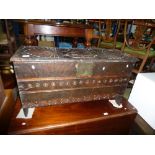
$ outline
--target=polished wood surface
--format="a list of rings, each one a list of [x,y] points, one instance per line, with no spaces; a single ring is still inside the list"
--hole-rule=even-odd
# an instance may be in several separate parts
[[[9,129],[8,134],[128,134],[137,113],[137,110],[129,103],[124,98],[122,104],[124,108],[116,108],[111,105],[107,100],[103,101],[85,102],[71,104],[65,105],[50,106],[42,108],[36,108],[31,119],[20,119],[16,117],[20,110],[20,101],[18,98],[14,112],[11,118],[11,121]]]
[[[11,117],[15,104],[15,99],[13,93],[13,89],[6,89],[5,92],[6,97],[1,107],[0,108],[0,134],[7,134],[8,127],[10,122]]]
[[[50,22],[35,20],[28,21],[22,20],[17,21],[20,22],[24,24],[24,33],[26,41],[25,44],[28,45],[37,45],[36,41],[34,44],[34,38],[32,38],[36,35],[50,35],[55,36],[72,37],[84,37],[86,41],[85,40],[85,44],[87,47],[91,46],[91,44],[90,42],[92,38],[93,29],[91,26],[83,24],[75,24],[63,23],[59,24],[54,22]],[[74,45],[74,47],[76,46],[78,45]]]

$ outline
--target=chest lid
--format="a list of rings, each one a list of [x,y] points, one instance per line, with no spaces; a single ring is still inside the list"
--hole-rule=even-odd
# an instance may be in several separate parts
[[[64,49],[49,47],[28,46],[27,46],[21,46],[11,58],[11,61],[35,61],[78,61],[84,61],[82,60],[88,61],[92,61],[119,62],[135,62],[138,60],[135,58],[131,57],[127,54],[122,53],[120,50],[112,49],[94,48],[88,48],[80,49],[76,48]]]

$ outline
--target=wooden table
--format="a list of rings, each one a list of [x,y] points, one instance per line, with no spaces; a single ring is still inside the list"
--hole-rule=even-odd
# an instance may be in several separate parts
[[[79,24],[61,23],[59,24],[55,22],[44,21],[36,20],[27,20],[29,21],[23,20],[16,21],[24,24],[24,29],[25,41],[27,45],[35,45],[38,43],[33,39],[35,39],[34,36],[37,35],[46,35],[59,36],[68,37],[72,37],[74,38],[73,45],[75,47],[77,47],[77,38],[80,37],[84,37],[86,41],[85,43],[86,47],[92,46],[90,42],[92,38],[93,33],[93,29],[91,26],[83,24]]]
[[[97,101],[81,103],[74,103],[62,105],[43,107],[45,108],[36,108],[31,119],[17,119],[16,117],[20,110],[20,101],[18,98],[14,112],[11,118],[11,121],[9,129],[8,134],[128,134],[136,116],[137,111],[131,104],[126,101],[128,100],[123,99],[123,108],[116,108],[112,106],[112,104],[107,101]]]

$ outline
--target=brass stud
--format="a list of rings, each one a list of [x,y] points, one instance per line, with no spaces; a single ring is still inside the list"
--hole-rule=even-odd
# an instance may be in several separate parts
[[[114,81],[115,83],[118,82],[118,79],[115,79]]]
[[[87,81],[84,83],[89,84],[89,80],[85,80]]]
[[[99,85],[101,82],[101,80],[98,80]]]
[[[81,81],[80,79],[79,84],[81,84],[82,86],[83,83],[82,79]]]
[[[48,83],[43,83],[43,87],[48,87]]]
[[[69,81],[67,81],[66,83],[67,87],[69,85]]]
[[[55,82],[52,82],[51,84],[54,88],[56,84],[55,83]]]
[[[40,87],[40,83],[36,83],[36,87],[39,88]]]
[[[77,82],[75,81],[73,81],[73,85],[77,85]]]
[[[28,86],[28,88],[32,88],[32,84],[29,83]]]
[[[113,81],[113,79],[110,79],[109,82],[112,83]]]

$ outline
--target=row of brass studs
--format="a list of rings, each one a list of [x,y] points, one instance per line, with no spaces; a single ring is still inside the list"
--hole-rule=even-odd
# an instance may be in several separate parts
[[[66,81],[62,81],[42,82],[43,81],[39,82],[35,82],[34,84],[32,83],[28,83],[26,87],[30,89],[33,88],[42,88],[40,87],[46,88],[51,87],[53,88],[58,87],[62,87],[66,86],[64,87],[75,86],[73,87],[78,86],[82,86],[93,85],[108,84],[117,84],[125,82],[127,82],[128,79],[126,78],[122,78],[118,79],[118,78],[113,79],[115,78],[112,78],[108,79],[94,80],[96,79],[91,80],[87,79],[88,80],[76,80]],[[25,87],[25,85],[19,87],[21,88],[21,89]]]

